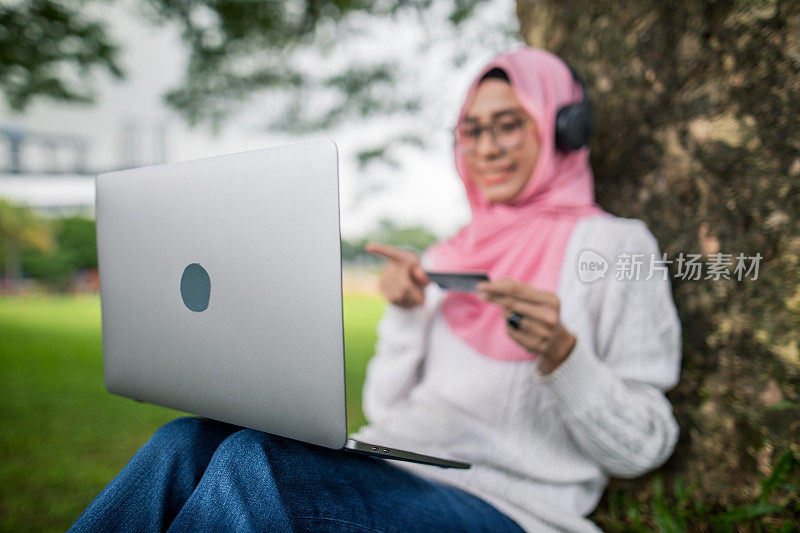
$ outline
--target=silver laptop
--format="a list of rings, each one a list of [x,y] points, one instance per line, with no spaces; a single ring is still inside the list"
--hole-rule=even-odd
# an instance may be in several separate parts
[[[331,140],[320,140],[199,160],[106,173],[96,178],[96,214],[103,331],[103,362],[106,387],[111,393],[334,449],[446,467],[469,468],[470,464],[347,439],[337,146]]]

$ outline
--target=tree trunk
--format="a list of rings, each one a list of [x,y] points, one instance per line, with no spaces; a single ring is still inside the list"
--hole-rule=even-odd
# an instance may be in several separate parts
[[[752,501],[780,454],[791,448],[797,452],[800,439],[800,330],[800,223],[800,126],[800,2],[668,1],[625,2],[558,0],[517,0],[517,12],[523,36],[529,44],[554,51],[583,75],[592,98],[595,128],[590,151],[599,204],[616,215],[644,219],[671,260],[681,253],[701,254],[705,266],[715,253],[762,257],[757,278],[731,279],[681,280],[675,263],[670,265],[673,290],[683,326],[683,366],[680,385],[669,394],[682,430],[679,446],[662,472],[695,482],[706,501],[716,505]],[[642,497],[652,485],[647,478],[631,482],[615,481],[613,486]],[[598,513],[603,524],[603,503]]]

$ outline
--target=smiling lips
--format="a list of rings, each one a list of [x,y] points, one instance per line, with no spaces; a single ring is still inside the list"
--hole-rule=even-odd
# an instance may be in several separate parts
[[[490,185],[500,183],[507,180],[515,169],[517,165],[513,164],[501,169],[493,170],[489,170],[482,172],[481,177],[483,182]]]

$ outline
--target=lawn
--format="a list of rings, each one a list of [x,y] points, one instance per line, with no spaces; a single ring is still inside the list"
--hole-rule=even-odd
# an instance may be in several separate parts
[[[102,377],[100,307],[98,297],[31,297],[0,299],[0,453],[0,531],[64,531],[87,505],[159,426],[182,413],[160,407],[138,403],[106,393]],[[347,349],[348,425],[351,432],[364,423],[360,399],[366,364],[374,348],[376,324],[383,310],[383,301],[375,296],[350,294],[345,297],[345,342]]]

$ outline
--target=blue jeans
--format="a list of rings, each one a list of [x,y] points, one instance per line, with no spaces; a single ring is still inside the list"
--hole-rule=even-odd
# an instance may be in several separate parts
[[[346,531],[372,532],[409,531],[453,531],[522,532],[516,523],[483,500],[459,489],[414,475],[384,460],[316,446],[206,419],[183,417],[162,426],[82,513],[70,530],[75,532],[120,531]]]

